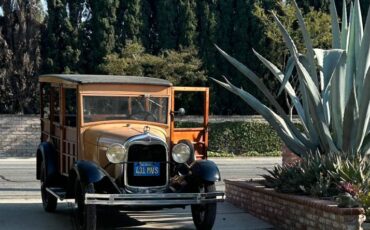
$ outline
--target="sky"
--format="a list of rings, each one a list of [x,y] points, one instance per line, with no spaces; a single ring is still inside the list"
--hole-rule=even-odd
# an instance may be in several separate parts
[[[46,0],[41,0],[42,5],[44,12],[47,12],[47,4]]]
[[[42,8],[44,12],[47,12],[47,0],[41,0],[41,2]],[[0,17],[4,16],[4,13],[2,8],[0,5]]]

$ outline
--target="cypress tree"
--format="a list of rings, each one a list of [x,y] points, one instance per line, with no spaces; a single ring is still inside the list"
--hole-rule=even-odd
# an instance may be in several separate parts
[[[141,28],[143,23],[141,18],[141,14],[142,8],[141,0],[121,0],[119,6],[117,14],[116,30],[117,38],[116,44],[118,49],[119,50],[123,48],[127,40],[135,42],[140,42],[140,36]]]
[[[196,37],[196,27],[197,23],[196,14],[196,5],[195,1],[189,0],[178,0],[174,1],[162,0],[158,0],[157,6],[157,10],[156,14],[157,18],[158,31],[159,47],[162,49],[178,49],[181,47],[186,47],[194,45]]]
[[[195,41],[196,35],[196,26],[197,24],[195,10],[196,10],[196,6],[195,1],[191,0],[180,0],[179,2],[178,27],[178,46],[189,47],[189,46],[193,46]]]
[[[81,22],[81,24],[79,28],[78,35],[79,41],[78,43],[81,50],[81,57],[79,61],[79,72],[82,73],[91,74],[96,73],[95,69],[97,68],[91,63],[95,63],[93,49],[94,51],[94,48],[92,44],[92,35],[91,10],[89,6],[90,5],[86,5],[87,9],[86,14],[84,17],[87,19]]]
[[[124,12],[124,24],[125,40],[131,40],[135,42],[139,41],[141,26],[142,26],[141,15],[141,1],[139,0],[126,0],[126,8]]]
[[[70,21],[72,25],[76,30],[81,24],[83,19],[83,15],[82,15],[85,8],[85,0],[67,0],[69,16]]]
[[[216,54],[216,51],[213,45],[216,41],[216,29],[217,23],[216,19],[217,15],[216,12],[217,6],[217,2],[214,0],[202,0],[197,3],[197,16],[196,14],[197,20],[197,43],[199,54],[208,70],[212,73],[214,72],[214,58]]]
[[[178,19],[177,17],[178,5],[178,0],[169,1],[167,0],[158,0],[156,5],[157,5],[156,13],[157,17],[158,35],[158,44],[161,49],[174,49],[178,48],[178,43],[177,41],[178,37],[178,33],[176,24]]]
[[[41,64],[40,48],[41,32],[43,27],[44,13],[39,6],[39,0],[31,0],[27,1],[0,1],[0,5],[3,11],[0,17],[0,102],[0,113],[37,113],[38,107],[37,99],[38,87],[38,83],[37,78]]]
[[[141,16],[142,20],[141,35],[141,41],[146,50],[152,53],[158,53],[159,51],[159,45],[157,21],[157,2],[152,0],[142,0],[141,3]]]
[[[91,69],[93,69],[102,63],[103,59],[106,55],[110,54],[116,46],[115,42],[116,40],[115,28],[117,21],[117,9],[119,5],[119,0],[107,0],[103,1],[99,0],[92,0],[91,3],[92,16],[91,21],[91,33],[92,31],[91,45],[94,49],[93,50],[93,63],[91,63]],[[99,71],[98,69],[95,71]]]
[[[226,1],[220,0],[217,3],[217,18],[216,16],[217,23],[215,36],[216,38],[215,44],[230,54],[234,56],[233,52],[232,38],[234,30],[234,24],[235,0]],[[217,95],[218,100],[213,109],[217,111],[220,114],[231,114],[239,108],[234,104],[239,102],[234,95],[230,95],[218,86],[214,86],[213,90],[213,94]],[[217,52],[214,57],[215,63],[214,77],[219,78],[224,75],[231,77],[231,71],[234,71],[232,66]]]
[[[253,14],[255,1],[249,0],[234,0],[230,1],[218,1],[218,10],[216,36],[216,44],[231,55],[243,63],[248,65],[256,74],[262,78],[267,77],[265,68],[261,68],[261,64],[255,57],[252,51],[253,48],[259,51],[263,55],[267,56],[270,51],[266,48],[268,44],[263,33],[261,33],[262,25]],[[221,77],[221,75],[225,75],[237,85],[241,85],[256,96],[263,100],[260,94],[251,83],[220,55],[216,53],[215,68],[214,72],[216,77]],[[232,95],[228,94],[226,95],[224,91],[217,86],[213,90],[218,96],[218,101],[214,108],[218,113],[227,114],[249,114],[254,112],[250,107],[246,107],[242,102]],[[274,8],[274,1],[270,0],[264,0],[262,4],[268,9]],[[270,79],[266,80],[274,86],[274,82]]]
[[[46,51],[46,61],[44,71],[47,72],[54,72],[58,73],[75,71],[78,62],[79,54],[79,50],[77,50],[77,30],[73,26],[70,20],[67,10],[67,0],[48,0],[48,21],[46,35],[46,47],[44,47]]]

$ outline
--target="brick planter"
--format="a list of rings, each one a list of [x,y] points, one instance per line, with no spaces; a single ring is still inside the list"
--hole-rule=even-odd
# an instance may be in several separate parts
[[[250,182],[239,180],[225,180],[226,200],[239,207],[244,209],[253,215],[268,222],[281,229],[362,229],[362,225],[365,220],[364,210],[361,208],[338,208],[336,204],[331,201],[321,200],[309,197],[279,193],[272,189],[266,188],[259,183],[255,182]]]

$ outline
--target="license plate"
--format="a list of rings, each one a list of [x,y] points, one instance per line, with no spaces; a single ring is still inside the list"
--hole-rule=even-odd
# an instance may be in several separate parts
[[[134,176],[160,176],[160,163],[158,162],[134,162]]]

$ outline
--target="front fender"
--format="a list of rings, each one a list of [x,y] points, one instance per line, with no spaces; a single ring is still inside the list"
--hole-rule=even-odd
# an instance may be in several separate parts
[[[106,176],[110,176],[105,172],[105,170],[95,163],[90,161],[80,160],[75,163],[75,167],[74,168],[78,178],[81,182],[88,184],[89,183],[95,183],[101,180]]]
[[[80,181],[80,182],[84,184],[88,184],[92,183],[96,186],[95,187],[96,192],[121,193],[120,189],[119,188],[116,184],[111,178],[109,174],[102,168],[94,162],[90,161],[80,160],[82,161],[77,161],[75,164],[74,171],[76,176]]]
[[[213,161],[205,160],[197,160],[199,161],[195,161],[190,167],[190,170],[193,176],[199,177],[201,179],[206,182],[214,182],[219,181],[221,180],[221,176],[219,170],[217,166]]]
[[[54,147],[51,143],[47,142],[43,142],[38,146],[37,153],[36,159],[37,157],[36,178],[40,180],[40,171],[41,165],[42,163],[46,166],[45,167],[47,178],[49,178],[53,176],[58,174],[57,159],[57,155]]]

